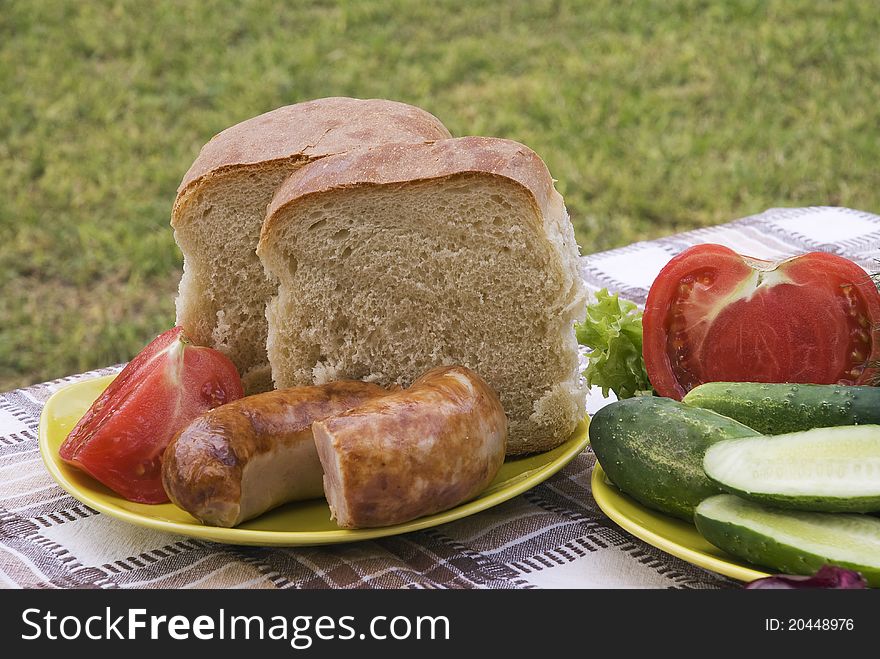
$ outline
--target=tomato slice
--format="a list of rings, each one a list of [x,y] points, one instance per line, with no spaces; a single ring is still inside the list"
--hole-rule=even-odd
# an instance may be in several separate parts
[[[72,430],[60,448],[59,455],[67,462],[81,469],[126,499],[144,503],[160,503],[169,501],[161,481],[161,458],[165,448],[177,432],[202,413],[243,396],[242,384],[236,368],[224,354],[210,348],[192,345],[186,338],[181,327],[175,327],[157,337],[123,369]]]
[[[880,322],[880,294],[867,273],[853,262],[834,254],[814,252],[777,262],[746,257],[720,245],[706,244],[693,247],[673,258],[659,274],[650,290],[643,319],[643,352],[650,381],[658,394],[680,400],[690,389],[704,382],[730,381],[861,384],[869,382],[877,374],[873,365],[880,357],[880,345],[873,330]]]

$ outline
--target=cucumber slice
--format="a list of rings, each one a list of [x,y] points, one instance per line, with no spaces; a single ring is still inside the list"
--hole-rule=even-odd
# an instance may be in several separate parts
[[[684,403],[706,409],[710,409],[741,422],[763,434],[780,434],[822,427],[880,423],[880,387],[802,384],[711,382],[696,387],[683,398]]]
[[[708,448],[704,457],[703,466],[707,476],[724,490],[771,506],[802,510],[834,512],[867,512],[880,511],[880,424],[816,429],[783,435],[750,437],[720,441]]]
[[[871,586],[880,586],[880,519],[866,515],[819,513],[773,509],[732,495],[723,494],[708,498],[698,505],[695,512],[695,523],[702,536],[712,544],[738,558],[784,573],[812,575],[825,563],[859,571]]]

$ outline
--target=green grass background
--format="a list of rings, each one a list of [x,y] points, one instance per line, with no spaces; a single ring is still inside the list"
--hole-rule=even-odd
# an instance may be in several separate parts
[[[167,222],[177,185],[203,143],[229,125],[284,104],[330,95],[392,98],[420,105],[439,116],[455,134],[497,135],[525,142],[543,156],[564,194],[584,253],[736,218],[777,205],[833,204],[880,211],[880,46],[880,13],[875,2],[585,2],[537,0],[492,3],[383,0],[356,2],[6,2],[0,5],[0,390],[126,360],[174,320],[173,302],[182,262]]]

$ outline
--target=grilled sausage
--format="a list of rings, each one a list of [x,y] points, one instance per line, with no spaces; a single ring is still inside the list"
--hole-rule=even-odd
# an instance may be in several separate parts
[[[504,462],[507,434],[507,420],[497,395],[479,375],[463,367],[437,367],[416,380],[410,388],[369,401],[356,408],[315,423],[312,430],[324,474],[324,492],[337,523],[342,528],[376,527],[401,523],[450,508],[474,497],[489,485]]]
[[[353,381],[339,381],[320,386],[297,387],[250,396],[216,408],[197,418],[174,438],[164,453],[162,473],[165,490],[173,502],[206,524],[230,528],[286,502],[322,497],[322,469],[315,448],[311,428],[314,421],[346,410],[388,393],[377,385]]]

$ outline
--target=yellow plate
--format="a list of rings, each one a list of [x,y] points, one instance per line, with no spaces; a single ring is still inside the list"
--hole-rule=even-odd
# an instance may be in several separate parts
[[[42,457],[49,471],[58,484],[78,500],[98,511],[137,525],[217,542],[247,545],[301,546],[349,542],[399,534],[424,529],[471,515],[513,498],[549,478],[580,453],[588,445],[587,420],[581,423],[567,442],[552,451],[519,459],[508,459],[491,485],[476,499],[452,509],[403,524],[365,530],[342,530],[331,520],[329,507],[324,499],[288,504],[232,529],[206,526],[173,504],[147,505],[127,501],[82,472],[64,463],[58,455],[59,447],[75,424],[115,376],[111,375],[71,384],[55,393],[46,403],[39,422],[39,444]]]
[[[741,581],[752,581],[769,575],[747,563],[743,563],[710,544],[698,532],[695,526],[645,507],[623,493],[608,481],[600,465],[596,463],[591,480],[592,494],[601,510],[611,519],[631,534],[668,553],[696,565]]]

